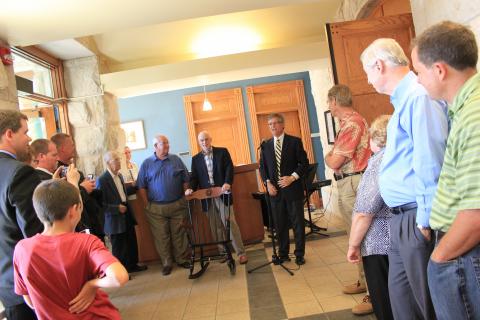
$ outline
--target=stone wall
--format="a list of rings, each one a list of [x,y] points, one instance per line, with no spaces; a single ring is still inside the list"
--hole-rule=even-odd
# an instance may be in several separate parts
[[[328,153],[332,148],[333,146],[328,144],[324,114],[324,112],[328,110],[328,107],[326,103],[328,91],[334,84],[333,73],[329,59],[323,59],[317,68],[309,70],[309,74],[311,82],[312,94],[314,98],[319,126],[320,138],[324,154]],[[322,196],[322,200],[326,212],[331,213],[339,212],[337,202],[337,187],[325,187],[321,189]],[[325,175],[326,179],[332,179],[333,184],[333,171],[327,166],[325,166]],[[318,159],[319,163],[322,159]]]
[[[334,18],[334,22],[351,21],[364,18],[371,10],[377,6],[380,1],[378,0],[344,0],[340,5]]]
[[[125,136],[119,125],[119,118],[118,107],[116,97],[108,93],[103,93],[100,81],[100,77],[97,58],[94,56],[70,60],[63,62],[66,91],[69,98],[68,109],[68,114],[73,136],[78,154],[77,167],[86,174],[93,173],[97,175],[101,174],[104,170],[103,155],[107,150],[121,150],[125,144]]]
[[[428,27],[436,23],[446,20],[450,20],[470,26],[475,35],[479,44],[480,40],[480,6],[477,1],[463,0],[410,0],[415,28],[416,34],[419,34]]]
[[[13,69],[13,65],[5,66],[0,62],[0,109],[19,109],[18,105],[17,90],[16,86],[14,70]],[[6,46],[7,44],[0,40],[0,45]]]

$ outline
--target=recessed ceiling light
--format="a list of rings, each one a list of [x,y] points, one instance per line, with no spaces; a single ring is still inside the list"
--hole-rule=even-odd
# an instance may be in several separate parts
[[[192,49],[198,58],[204,58],[223,55],[232,54],[250,51],[257,49],[261,43],[261,39],[260,35],[249,28],[245,27],[240,27],[226,26],[224,27],[217,27],[208,29],[200,33],[196,40],[192,43]]]

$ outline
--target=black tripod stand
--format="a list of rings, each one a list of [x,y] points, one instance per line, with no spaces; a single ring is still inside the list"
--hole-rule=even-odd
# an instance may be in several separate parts
[[[251,273],[255,271],[271,264],[278,265],[282,267],[288,273],[293,276],[294,274],[292,271],[283,265],[283,260],[278,256],[276,248],[276,240],[275,242],[277,229],[276,219],[273,219],[270,200],[270,195],[268,189],[267,183],[268,182],[264,181],[264,186],[266,190],[265,196],[266,198],[267,211],[269,223],[271,243],[272,243],[272,250],[273,248],[272,258],[269,262],[265,263],[248,270],[248,273]],[[262,142],[259,148],[261,153],[262,167],[266,169],[265,162],[265,158],[263,153],[264,143]]]
[[[312,234],[317,234],[326,237],[330,236],[327,234],[321,232],[323,231],[327,231],[327,229],[322,227],[317,226],[312,220],[310,202],[309,197],[316,191],[320,191],[322,187],[327,186],[331,184],[331,180],[316,181],[316,182],[313,181],[314,179],[318,164],[314,163],[309,165],[306,176],[305,175],[304,181],[305,197],[306,195],[305,203],[307,206],[308,215],[309,219],[304,219],[305,226],[309,227],[311,230],[304,235],[308,236]]]

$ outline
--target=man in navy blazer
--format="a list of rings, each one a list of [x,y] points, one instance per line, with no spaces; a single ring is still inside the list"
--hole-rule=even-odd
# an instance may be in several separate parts
[[[28,152],[28,145],[31,139],[28,135],[27,117],[18,111],[10,110],[0,110],[0,170],[2,174],[0,181],[0,300],[5,308],[5,312],[8,320],[15,319],[36,319],[34,311],[27,306],[22,297],[15,294],[14,290],[13,255],[14,247],[20,240],[42,232],[44,226],[38,219],[33,207],[32,198],[34,189],[40,183],[40,179],[33,168],[16,159]]]
[[[299,266],[304,264],[305,244],[304,212],[303,208],[304,192],[303,185],[301,180],[304,176],[308,167],[308,161],[307,156],[300,138],[285,134],[284,129],[284,118],[282,114],[275,113],[268,116],[268,126],[274,137],[263,143],[260,164],[260,172],[262,178],[267,184],[275,227],[276,227],[279,244],[279,257],[283,260],[289,260],[289,219],[292,224],[294,233],[296,262]]]
[[[104,230],[105,234],[109,236],[112,246],[112,253],[125,267],[129,273],[133,272],[144,271],[148,267],[138,265],[138,252],[136,235],[135,230],[136,221],[127,201],[128,194],[124,182],[123,177],[119,173],[121,166],[121,162],[119,154],[114,151],[109,151],[104,156],[104,160],[108,169],[98,178],[97,184],[97,188],[101,190],[103,195],[103,202],[105,217]],[[136,191],[133,186],[129,191],[132,193]]]
[[[239,258],[240,264],[245,264],[248,260],[243,244],[239,227],[236,222],[233,207],[233,198],[231,192],[231,188],[233,183],[234,169],[230,154],[226,148],[212,146],[212,139],[210,135],[207,131],[201,131],[198,136],[198,141],[202,151],[195,155],[192,159],[192,173],[190,181],[190,185],[191,189],[187,189],[184,194],[189,195],[194,191],[192,190],[209,188],[213,186],[218,187],[222,187],[223,191],[227,193],[223,195],[223,208],[220,208],[221,202],[217,199],[215,203],[219,212],[223,225],[226,225],[226,214],[230,209],[230,237],[232,241],[232,245]],[[223,228],[222,224],[214,219],[219,217],[210,216],[210,223],[213,233],[223,232],[218,228]]]

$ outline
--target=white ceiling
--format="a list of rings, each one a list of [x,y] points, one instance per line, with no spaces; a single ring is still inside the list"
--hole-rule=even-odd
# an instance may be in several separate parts
[[[331,22],[342,0],[244,0],[240,1],[218,0],[177,0],[173,1],[153,0],[121,1],[115,0],[3,0],[0,12],[0,38],[15,46],[37,45],[58,58],[66,60],[96,54],[101,56],[107,67],[103,72],[102,79],[107,89],[113,91],[127,88],[134,85],[138,87],[138,78],[149,78],[141,71],[150,72],[167,68],[173,81],[177,73],[186,78],[198,75],[199,71],[205,72],[206,61],[210,65],[215,65],[215,72],[222,72],[246,65],[250,67],[262,67],[276,61],[287,63],[323,58],[327,55],[324,26],[326,22]],[[247,28],[259,38],[257,46],[223,57],[204,59],[198,57],[192,47],[198,36],[212,27],[226,31],[235,28]],[[239,63],[243,58],[248,60],[258,56],[263,58],[255,60]],[[258,51],[259,55],[252,55],[245,51]],[[88,41],[75,41],[88,36]],[[314,52],[307,52],[312,46],[316,48]],[[219,39],[222,45],[228,41]],[[286,51],[292,55],[287,59]],[[109,81],[116,84],[109,87]],[[164,77],[158,81],[168,80]]]

